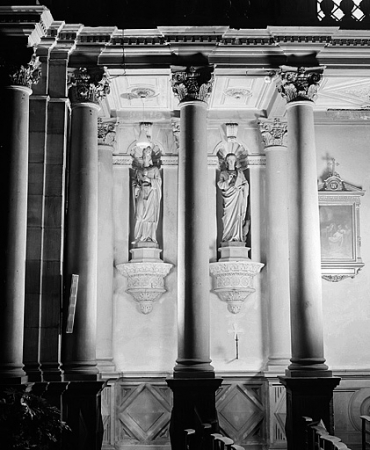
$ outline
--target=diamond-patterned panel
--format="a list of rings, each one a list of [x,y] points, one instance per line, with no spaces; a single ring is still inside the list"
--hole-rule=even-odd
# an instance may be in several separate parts
[[[266,415],[265,406],[261,403],[262,397],[262,385],[248,385],[241,383],[235,383],[231,384],[223,384],[217,395],[216,403],[219,417],[220,428],[239,445],[248,445],[252,444],[256,445],[265,443],[266,431]]]
[[[168,431],[171,407],[169,400],[168,388],[145,383],[134,386],[121,386],[120,396],[117,414],[117,425],[118,441],[140,442],[141,444],[154,443],[159,444],[168,442]]]

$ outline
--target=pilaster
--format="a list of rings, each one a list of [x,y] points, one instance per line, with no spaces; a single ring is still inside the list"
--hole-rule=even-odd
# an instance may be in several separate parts
[[[288,236],[288,193],[287,186],[288,180],[287,153],[287,124],[276,118],[272,120],[259,119],[259,124],[266,155],[266,180],[267,218],[268,251],[267,274],[269,294],[268,312],[269,316],[269,357],[266,369],[271,372],[283,373],[289,362],[290,348],[290,318],[289,295],[289,265]]]

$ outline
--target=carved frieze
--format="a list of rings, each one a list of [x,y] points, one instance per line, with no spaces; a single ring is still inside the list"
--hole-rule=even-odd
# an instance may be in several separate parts
[[[324,68],[325,67],[314,67],[310,68],[302,67],[281,66],[279,71],[276,72],[276,87],[279,92],[288,102],[305,100],[314,101],[318,90]]]
[[[262,263],[258,263],[247,260],[245,261],[235,261],[212,263],[210,265],[210,271],[213,278],[213,290],[222,301],[226,302],[229,312],[235,314],[239,313],[243,304],[248,296],[255,291],[253,284],[253,279],[260,271],[264,265]]]
[[[213,76],[212,72],[213,68],[208,66],[209,67],[194,67],[182,68],[179,70],[173,70],[171,83],[174,94],[179,98],[180,102],[195,100],[206,101],[211,94],[213,82]]]
[[[3,60],[0,61],[0,80],[1,84],[6,86],[13,85],[22,86],[32,88],[32,85],[38,83],[41,77],[41,63],[38,58],[33,54],[31,59],[26,66],[22,65],[19,66],[8,62]]]
[[[262,137],[262,140],[265,147],[278,146],[287,146],[287,123],[282,121],[278,118],[274,118],[273,121],[261,118],[259,121],[259,125]]]
[[[69,95],[72,103],[77,103],[90,102],[98,104],[110,91],[110,81],[106,71],[99,68],[89,69],[83,67],[75,70],[71,75],[69,86]]]

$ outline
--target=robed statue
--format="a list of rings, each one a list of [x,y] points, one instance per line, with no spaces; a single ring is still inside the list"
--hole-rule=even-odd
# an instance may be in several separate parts
[[[160,205],[162,194],[162,181],[160,173],[160,153],[158,147],[153,148],[148,146],[142,150],[142,156],[138,158],[133,156],[133,162],[134,176],[132,184],[133,188],[134,203],[135,209],[135,218],[134,239],[133,244],[137,244],[141,242],[148,242],[157,243],[157,239],[156,234],[159,220],[160,210]]]
[[[243,171],[246,167],[242,165],[243,160],[233,153],[228,153],[224,159],[221,154],[219,156],[221,171],[219,180],[217,184],[222,193],[223,203],[223,214],[222,221],[223,225],[222,242],[245,242],[249,229],[249,222],[247,219],[247,212],[249,189],[249,185],[246,179]]]

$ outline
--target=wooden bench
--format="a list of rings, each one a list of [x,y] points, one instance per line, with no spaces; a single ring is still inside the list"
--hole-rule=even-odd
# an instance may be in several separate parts
[[[362,426],[362,450],[369,450],[370,448],[370,416],[366,415],[361,415],[360,418],[361,418]]]
[[[322,421],[318,421],[314,422],[311,418],[307,417],[302,417],[305,424],[305,450],[351,450],[346,444],[342,442],[340,438],[336,436],[330,435]]]

